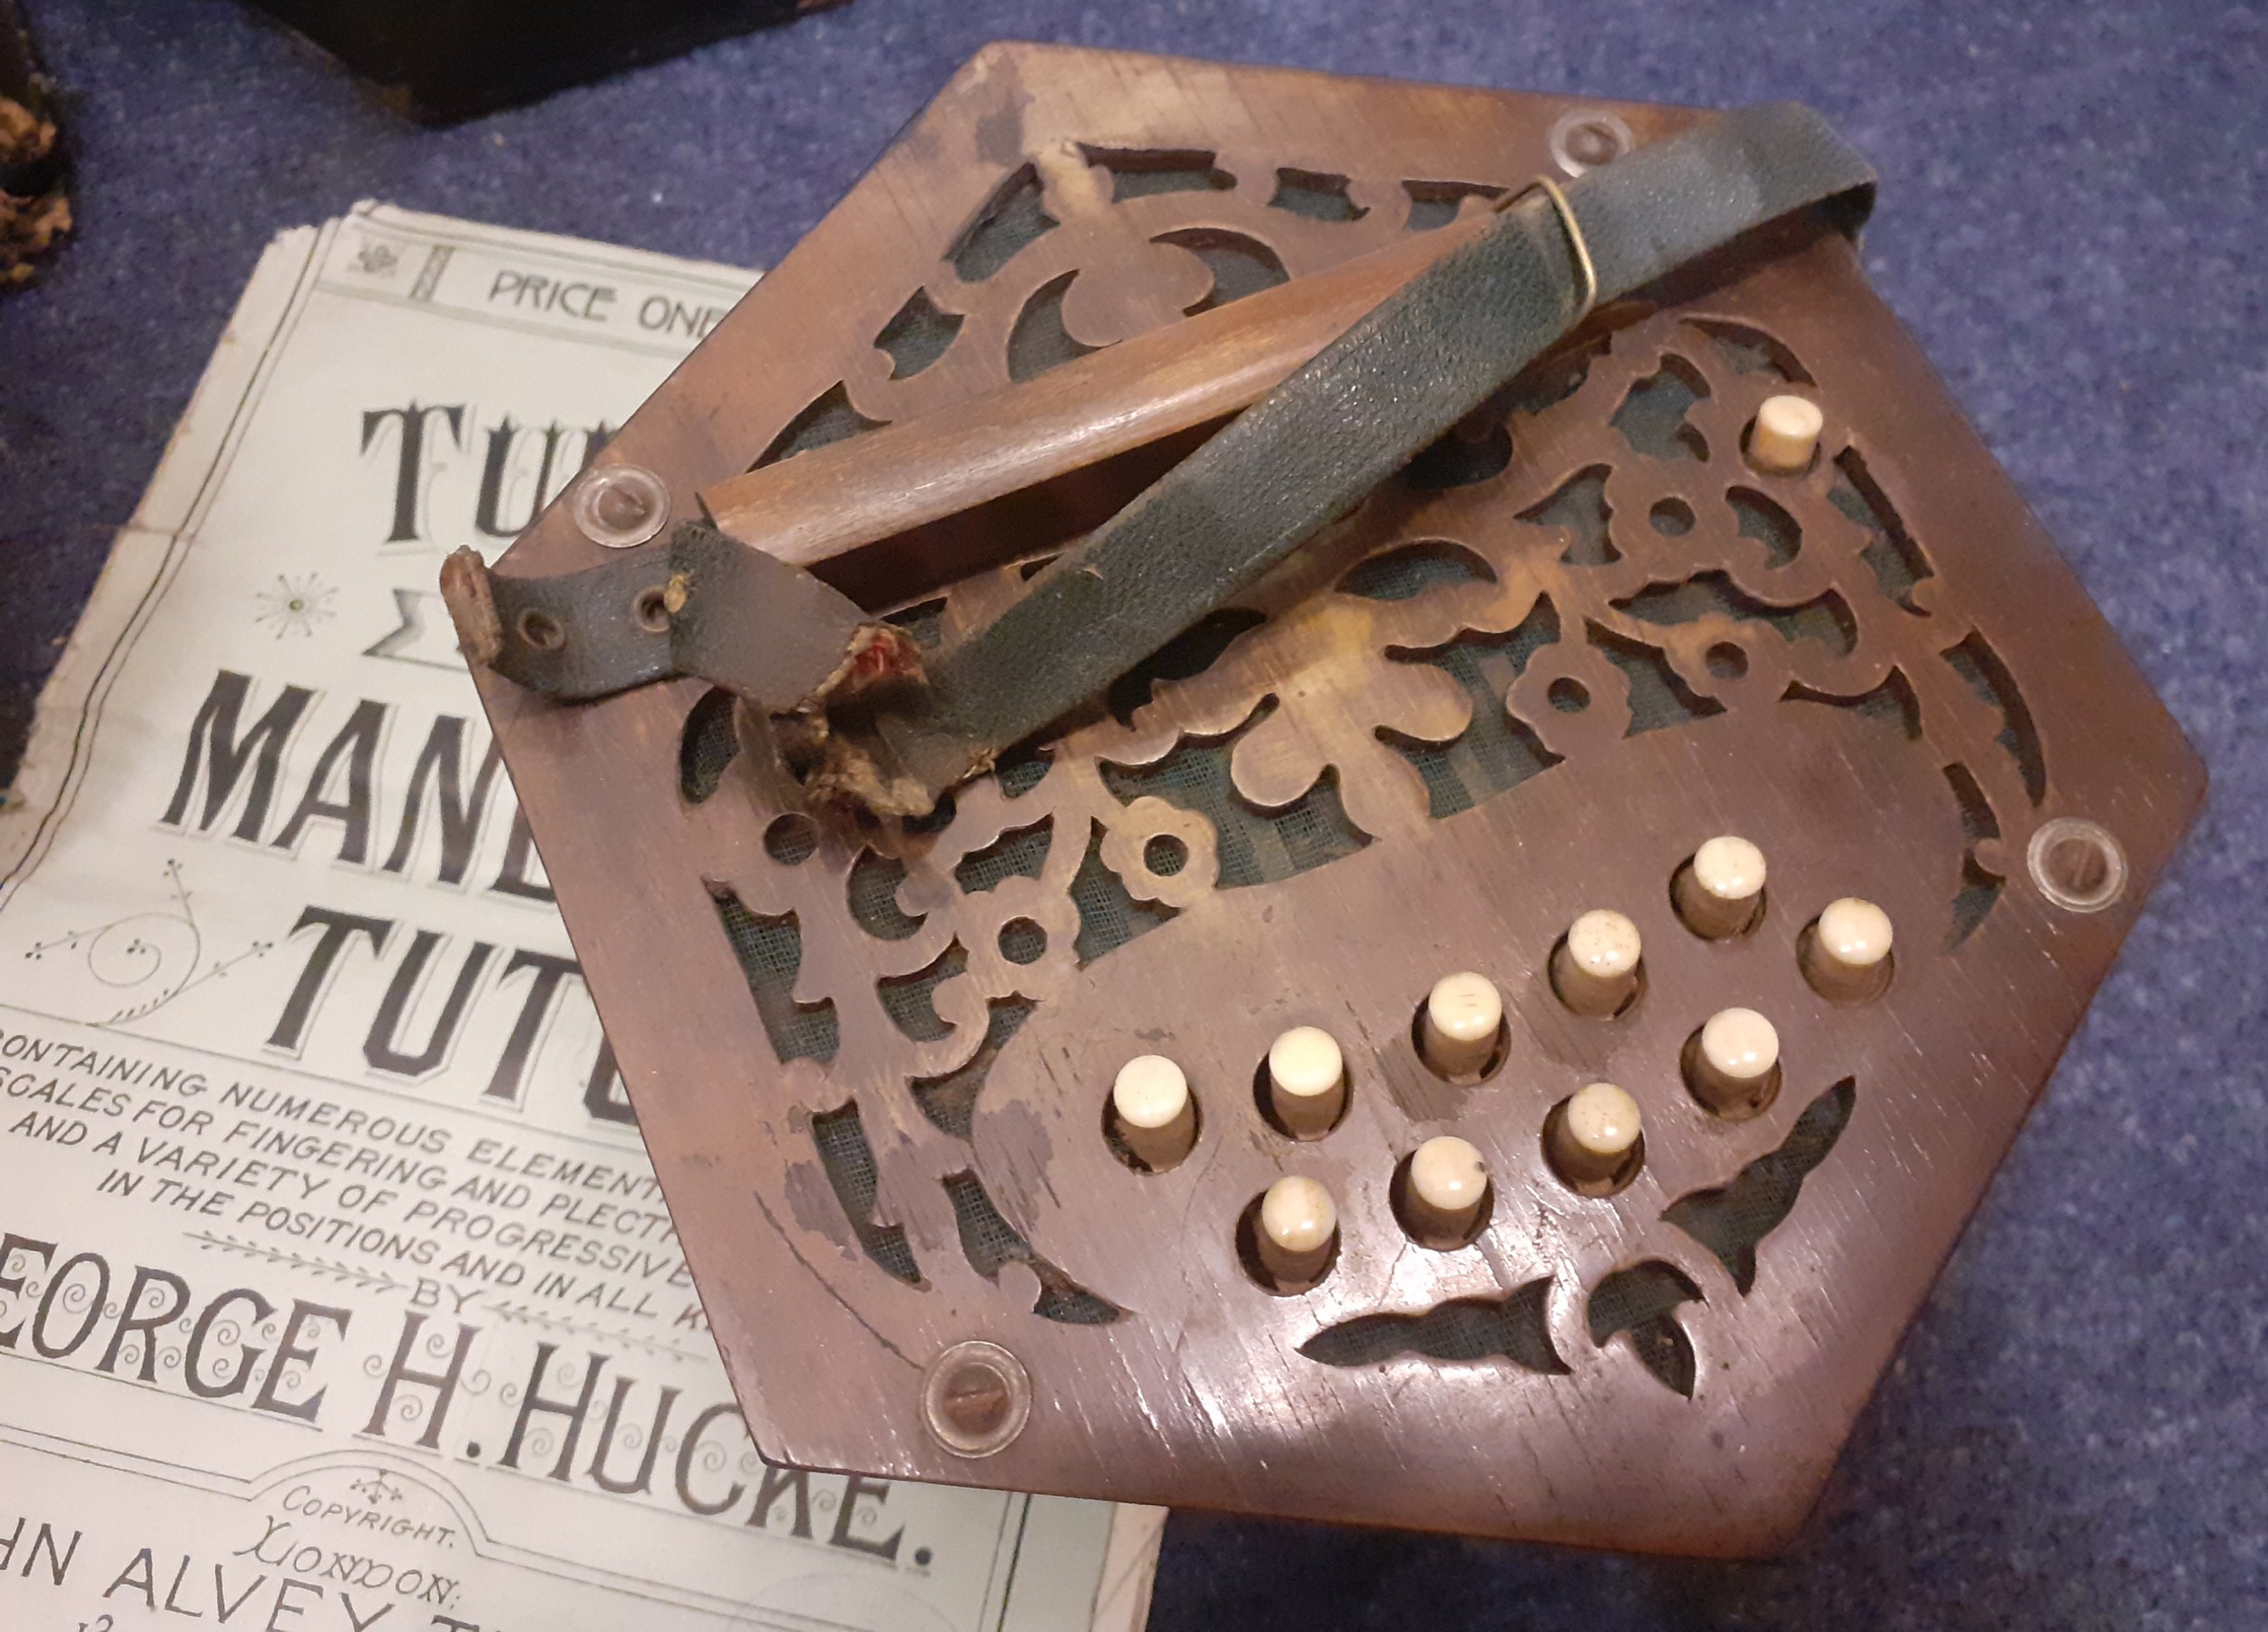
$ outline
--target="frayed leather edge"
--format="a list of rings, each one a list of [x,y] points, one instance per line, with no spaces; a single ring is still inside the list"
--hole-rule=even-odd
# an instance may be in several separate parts
[[[804,780],[807,792],[815,801],[866,812],[877,816],[918,819],[933,813],[943,791],[896,765],[886,746],[864,734],[854,736],[837,732],[825,736],[819,763]],[[991,769],[996,755],[989,750],[974,756],[943,784],[947,788]]]
[[[918,684],[925,679],[920,647],[901,630],[887,624],[867,623],[855,628],[842,659],[831,674],[797,704],[795,711],[819,711],[848,700],[878,685],[894,680]]]
[[[456,632],[460,652],[475,667],[491,667],[503,650],[503,635],[487,567],[477,550],[463,546],[445,558],[440,572],[440,591]]]
[[[805,783],[807,795],[816,801],[865,811],[878,816],[916,819],[928,816],[935,808],[936,796],[914,777],[886,773],[874,757],[860,747],[837,735],[827,739],[824,761]]]

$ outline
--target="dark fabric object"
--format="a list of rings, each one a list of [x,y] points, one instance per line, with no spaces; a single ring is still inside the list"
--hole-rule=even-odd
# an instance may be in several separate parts
[[[0,0],[0,293],[31,281],[34,262],[50,254],[72,225],[67,190],[70,150],[58,125],[56,88],[42,71],[29,34],[14,0]]]
[[[1250,0],[1245,4],[871,1],[448,132],[406,127],[300,43],[216,0],[25,0],[51,67],[70,86],[83,232],[28,292],[0,301],[0,785],[10,778],[32,702],[269,237],[365,198],[752,266],[774,264],[970,53],[996,35],[1715,106],[1784,95],[1818,106],[1869,152],[1895,202],[1868,231],[1866,264],[2212,766],[2215,792],[1845,1450],[1821,1508],[1786,1559],[1759,1565],[1651,1559],[1182,1512],[1168,1526],[1151,1632],[1511,1628],[1525,1632],[1784,1632],[1849,1622],[1894,1632],[2154,1632],[2268,1625],[2268,1328],[2258,1154],[2268,1131],[2268,935],[2257,906],[2268,864],[2268,752],[2259,707],[2267,685],[2268,441],[2267,16],[2225,0],[2121,7],[2046,0],[1765,0],[1742,10],[1616,0],[1583,7],[1508,6],[1500,0]]]
[[[444,122],[461,120],[660,60],[728,35],[791,20],[814,5],[806,0],[251,0],[261,9],[296,29],[378,87],[414,118]]]

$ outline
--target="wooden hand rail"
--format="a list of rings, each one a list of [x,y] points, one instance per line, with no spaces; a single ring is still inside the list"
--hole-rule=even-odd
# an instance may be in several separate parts
[[[1477,221],[1407,238],[1383,249],[1113,346],[941,414],[904,422],[804,453],[703,489],[700,499],[720,531],[792,563],[809,567],[1231,415],[1265,395],[1422,268],[1478,230]]]

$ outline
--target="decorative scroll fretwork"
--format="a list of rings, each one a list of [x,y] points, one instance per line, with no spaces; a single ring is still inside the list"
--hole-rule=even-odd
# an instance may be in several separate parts
[[[1786,1139],[1776,1148],[1744,1167],[1729,1184],[1681,1197],[1663,1216],[1706,1246],[1723,1263],[1744,1295],[1755,1283],[1757,1246],[1791,1213],[1806,1178],[1832,1152],[1855,1107],[1855,1083],[1847,1079],[1819,1097],[1802,1113]]]
[[[949,407],[972,396],[1377,248],[1407,231],[1439,228],[1464,210],[1484,209],[1500,190],[1489,184],[1427,179],[1378,181],[1282,166],[1266,153],[1123,149],[1066,142],[1046,148],[1004,178],[942,254],[934,274],[872,332],[872,348],[845,379],[812,401],[755,461],[765,464],[862,430]]]
[[[734,757],[712,702],[695,706],[680,758],[684,796],[714,863],[709,880],[775,1051],[820,1127],[891,1130],[826,1167],[865,1256],[903,1282],[921,1280],[909,1242],[960,1242],[988,1280],[1015,1262],[1040,1276],[1039,1314],[1099,1324],[1122,1312],[1043,1259],[989,1195],[969,1155],[988,1077],[1025,1023],[1090,966],[1218,891],[1277,886],[1375,845],[1422,845],[1432,826],[1644,734],[1791,708],[1842,709],[1936,752],[1965,837],[1952,944],[1973,937],[2000,896],[2001,834],[2042,800],[2048,770],[2020,689],[1983,631],[1938,610],[1936,564],[1901,517],[1899,475],[1829,402],[1820,457],[1797,476],[1762,475],[1743,456],[1745,431],[1765,396],[1814,386],[1795,349],[1755,324],[1696,309],[1624,306],[1519,380],[1242,605],[1220,612],[1113,688],[1092,717],[963,788],[923,824],[854,829],[801,805],[757,728]],[[1128,151],[1074,146],[1039,153],[1004,181],[875,335],[871,357],[778,433],[766,460],[927,412],[1485,205],[1491,187],[1311,173],[1227,151]],[[1552,1372],[1510,1310],[1452,1301],[1426,1314],[1365,1317],[1317,1336],[1308,1352],[1334,1364],[1482,1344],[1532,1370]],[[1694,1356],[1674,1308],[1701,1292],[1684,1268],[1656,1261],[1611,1274],[1585,1295],[1598,1342],[1623,1333],[1657,1379],[1690,1394]],[[1723,1225],[1727,1208],[1787,1168],[1784,1205],[1843,1126],[1801,1146],[1809,1116],[1788,1147],[1677,1205],[1670,1216],[1749,1288],[1756,1243]],[[893,617],[929,645],[987,616],[1017,590],[1039,559],[973,576]]]
[[[1552,1345],[1546,1310],[1552,1283],[1544,1279],[1524,1285],[1501,1299],[1457,1299],[1422,1314],[1364,1315],[1325,1330],[1300,1348],[1305,1358],[1335,1367],[1379,1364],[1407,1353],[1442,1363],[1480,1363],[1503,1359],[1524,1370],[1549,1374],[1564,1373],[1569,1369]]]

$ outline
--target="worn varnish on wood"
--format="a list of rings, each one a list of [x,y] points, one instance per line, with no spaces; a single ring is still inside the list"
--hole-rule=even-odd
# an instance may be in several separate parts
[[[885,1475],[1656,1549],[1762,1550],[1792,1530],[2203,794],[2196,759],[1838,236],[1785,230],[1607,312],[1239,606],[914,827],[860,826],[805,806],[761,728],[692,681],[562,707],[483,673],[481,683],[755,1436],[772,1456]],[[605,455],[659,474],[675,509],[818,569],[926,640],[984,614],[1046,553],[1110,511],[1510,190],[1679,128],[1686,112],[1022,45],[984,51],[621,433]],[[1478,975],[1501,1011],[1471,1039],[1429,1048],[1428,994],[1455,973]],[[602,558],[556,503],[499,567],[548,575]],[[1310,1108],[1282,1089],[1270,1050],[1301,1027],[1326,1033],[1342,1070]],[[1140,1056],[1170,1060],[1187,1101],[1112,1090]],[[1638,955],[1568,942],[1594,913],[1620,914]],[[1854,911],[1878,908],[1895,946],[1851,951]],[[1775,1049],[1740,1053],[1726,1011],[1761,1016]]]

